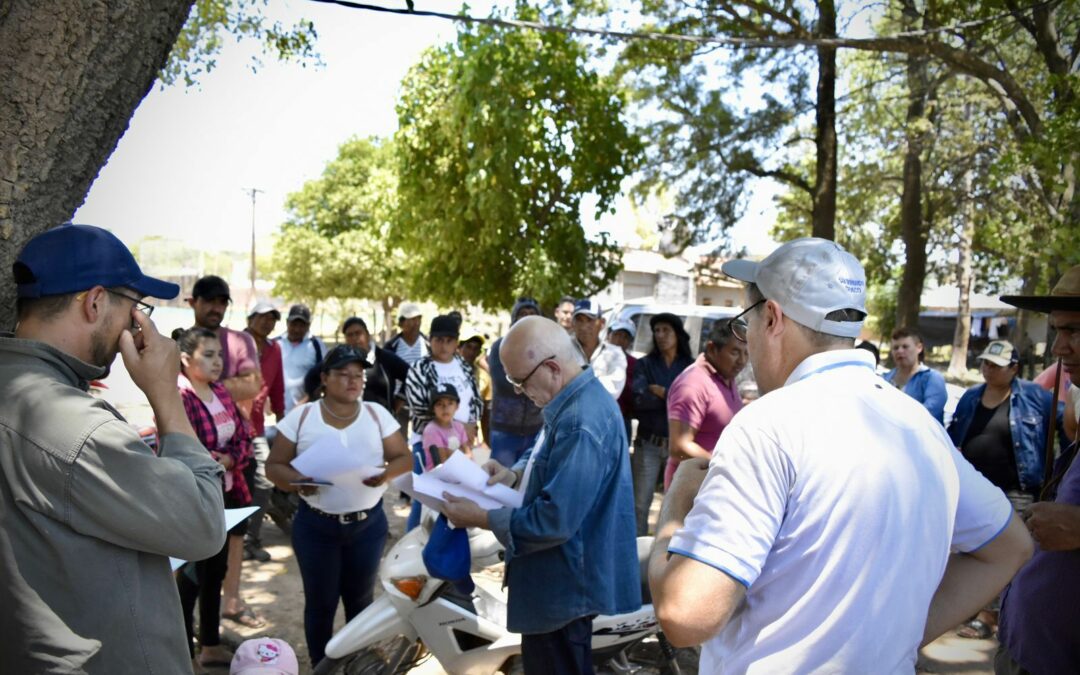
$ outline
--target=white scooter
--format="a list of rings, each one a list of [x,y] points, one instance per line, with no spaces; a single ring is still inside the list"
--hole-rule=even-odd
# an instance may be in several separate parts
[[[421,557],[434,519],[426,517],[423,524],[405,535],[389,552],[381,565],[379,576],[384,593],[338,632],[326,646],[326,658],[319,663],[314,675],[394,674],[407,672],[430,652],[449,675],[489,675],[496,672],[520,672],[521,635],[506,631],[506,595],[499,576],[488,569],[502,562],[503,548],[490,531],[469,530],[475,591],[468,596],[458,591],[452,583],[430,577]],[[615,616],[597,616],[593,623],[593,659],[600,672],[635,673],[645,669],[631,663],[626,652],[654,635],[658,643],[659,668],[654,665],[650,672],[681,673],[675,652],[659,630],[646,583],[642,587],[644,604],[636,611]],[[643,580],[652,538],[638,538],[638,551]]]

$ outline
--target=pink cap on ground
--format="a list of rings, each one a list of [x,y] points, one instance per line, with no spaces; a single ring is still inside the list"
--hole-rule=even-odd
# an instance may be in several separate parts
[[[288,643],[279,639],[265,638],[249,639],[242,643],[236,651],[230,667],[230,675],[298,675],[299,671],[298,661],[294,651]]]

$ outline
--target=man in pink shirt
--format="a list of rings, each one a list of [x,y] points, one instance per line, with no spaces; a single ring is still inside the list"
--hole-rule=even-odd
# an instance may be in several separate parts
[[[712,325],[705,348],[696,361],[676,378],[668,391],[667,404],[669,423],[669,458],[665,473],[665,489],[669,486],[678,464],[684,459],[696,457],[709,457],[723,430],[743,405],[735,380],[747,363],[748,355],[745,344],[733,337],[728,320],[717,320]]]
[[[215,275],[208,275],[197,280],[187,301],[194,311],[195,325],[216,332],[221,343],[223,368],[219,379],[235,402],[245,420],[250,421],[253,402],[262,388],[263,382],[257,347],[251,334],[221,326],[232,300],[229,286],[225,280]],[[223,617],[253,628],[261,627],[263,623],[243,602],[239,595],[240,571],[243,558],[243,542],[249,523],[245,521],[228,532],[228,568],[223,586],[225,595],[222,612]],[[250,462],[244,476],[250,491],[255,485],[256,462]]]

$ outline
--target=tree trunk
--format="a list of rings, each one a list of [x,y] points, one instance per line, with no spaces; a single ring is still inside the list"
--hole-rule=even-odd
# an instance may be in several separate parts
[[[909,103],[906,116],[906,144],[902,183],[903,187],[900,212],[901,238],[905,252],[905,264],[898,293],[896,323],[898,327],[913,327],[917,325],[920,306],[920,299],[926,272],[927,256],[927,233],[924,227],[922,203],[922,155],[928,134],[926,112],[929,88],[927,56],[909,53],[906,57],[907,81]],[[905,28],[917,28],[919,14],[911,0],[904,0]]]
[[[0,328],[14,325],[14,287],[9,271],[24,243],[38,233],[69,220],[85,198],[89,188],[126,129],[133,112],[154,83],[190,10],[193,0],[161,0],[154,2],[131,0],[55,0],[44,2],[17,0],[0,3],[0,68],[5,82],[0,91],[0,313]]]
[[[967,374],[967,354],[971,329],[971,319],[970,296],[972,284],[972,245],[974,234],[974,205],[972,199],[972,170],[965,172],[964,183],[964,197],[965,201],[963,221],[959,239],[959,255],[957,280],[959,295],[956,323],[952,346],[952,355],[948,371],[951,376],[959,378]]]
[[[817,51],[818,65],[818,76],[816,110],[816,177],[813,196],[812,236],[835,240],[836,197],[838,153],[835,121],[836,49],[831,47],[819,47]],[[818,24],[816,33],[819,38],[834,38],[836,34],[836,16],[834,0],[820,0],[818,4]]]

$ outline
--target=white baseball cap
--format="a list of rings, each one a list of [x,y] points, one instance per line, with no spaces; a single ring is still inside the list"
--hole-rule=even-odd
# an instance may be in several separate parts
[[[636,338],[636,328],[633,322],[625,319],[620,319],[613,322],[608,329],[608,333],[610,334],[620,330],[627,332],[631,338]]]
[[[417,304],[410,302],[406,302],[401,305],[398,312],[398,319],[410,319],[422,316],[422,312],[420,308]]]
[[[726,261],[722,266],[723,273],[737,280],[756,284],[764,297],[778,303],[785,314],[798,323],[813,330],[834,336],[855,338],[859,335],[864,321],[835,321],[824,318],[831,312],[850,309],[865,313],[866,286],[865,272],[857,259],[833,241],[810,237],[788,241],[760,262],[742,259]]]

